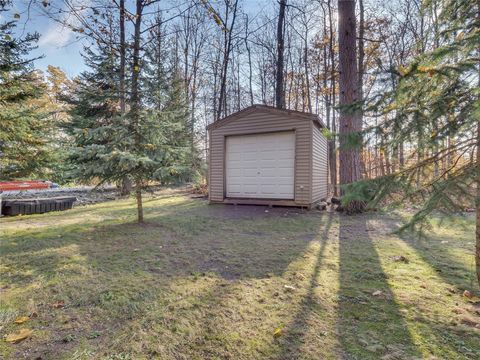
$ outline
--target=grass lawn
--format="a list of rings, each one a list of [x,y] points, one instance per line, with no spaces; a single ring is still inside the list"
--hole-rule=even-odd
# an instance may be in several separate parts
[[[57,213],[0,219],[0,358],[7,359],[354,359],[480,359],[480,297],[469,299],[461,295],[465,288],[478,293],[474,272],[474,219],[458,219],[440,229],[434,226],[428,239],[391,235],[401,218],[396,215],[369,214],[353,217],[323,212],[303,212],[299,209],[209,205],[204,201],[177,194],[163,194],[145,200],[146,225],[135,225],[134,199],[104,203]],[[18,332],[22,327],[34,330],[29,338],[15,345],[2,340],[4,335]],[[21,325],[13,323],[17,317],[31,315],[30,319]],[[403,255],[408,261],[397,261]]]

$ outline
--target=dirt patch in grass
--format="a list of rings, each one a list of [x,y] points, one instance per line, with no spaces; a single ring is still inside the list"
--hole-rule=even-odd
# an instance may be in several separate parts
[[[219,219],[241,219],[264,218],[293,217],[308,213],[310,212],[301,208],[289,207],[275,207],[251,205],[234,205],[212,204],[206,209],[206,213],[210,216]]]
[[[467,219],[456,225],[441,229],[435,227],[424,240],[390,235],[401,218],[393,215],[370,214],[352,217],[331,213],[259,206],[208,205],[206,201],[177,194],[158,193],[145,200],[146,225],[136,226],[134,202],[130,199],[78,208],[71,211],[0,220],[0,297],[0,330],[3,336],[24,327],[34,330],[31,337],[17,344],[0,341],[0,357],[7,359],[309,359],[375,359],[437,358],[468,359],[480,357],[478,298],[468,299],[462,296],[463,290],[479,291],[473,277],[473,220]],[[22,325],[14,324],[15,317],[36,314]],[[401,256],[409,261],[397,261]],[[62,301],[64,306],[52,306]]]

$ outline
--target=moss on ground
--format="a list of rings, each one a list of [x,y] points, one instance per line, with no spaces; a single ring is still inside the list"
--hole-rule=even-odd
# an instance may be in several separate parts
[[[439,229],[435,223],[427,238],[391,235],[401,217],[396,215],[369,214],[351,217],[328,213],[276,208],[207,205],[205,201],[178,195],[149,197],[145,202],[146,224],[136,226],[134,200],[114,201],[57,213],[0,219],[0,329],[2,336],[24,327],[35,330],[31,337],[17,344],[0,341],[0,357],[7,359],[206,359],[401,359],[412,358],[465,359],[480,358],[480,298],[467,299],[461,295],[466,288],[478,293],[473,266],[474,219],[458,219]],[[37,315],[22,325],[13,324],[16,316]]]

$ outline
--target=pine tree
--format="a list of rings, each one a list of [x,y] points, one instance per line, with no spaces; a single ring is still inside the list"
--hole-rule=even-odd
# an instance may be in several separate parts
[[[394,92],[386,94],[375,108],[386,115],[387,120],[378,127],[371,129],[383,137],[384,150],[393,151],[401,144],[410,144],[412,151],[410,155],[412,160],[418,159],[417,154],[422,153],[422,161],[412,161],[397,172],[371,183],[366,182],[358,184],[354,192],[367,197],[373,196],[373,205],[393,193],[403,193],[405,197],[416,203],[421,203],[422,207],[402,229],[418,229],[427,224],[428,216],[435,210],[450,213],[463,210],[465,202],[475,202],[477,209],[476,254],[476,267],[477,277],[480,284],[480,97],[480,1],[460,0],[429,0],[424,6],[442,9],[438,19],[440,46],[431,52],[418,56],[409,66],[398,69],[398,86]],[[445,159],[449,160],[446,167],[437,173],[435,169],[437,164]],[[390,129],[388,138],[384,134],[384,129]],[[453,139],[448,146],[444,146],[448,139]]]
[[[123,177],[128,175],[129,169],[127,160],[122,161],[122,157],[128,158],[129,154],[126,150],[130,145],[131,141],[126,126],[126,120],[120,112],[118,101],[118,90],[115,75],[118,65],[110,50],[103,46],[99,46],[97,53],[90,48],[84,48],[84,56],[85,62],[90,68],[88,72],[83,72],[75,82],[73,96],[70,100],[72,106],[70,112],[71,121],[66,128],[74,140],[74,146],[71,152],[70,161],[74,165],[73,178],[87,181],[98,180],[99,183],[120,181]]]
[[[147,107],[152,108],[157,110],[161,110],[165,103],[168,86],[168,73],[175,73],[174,69],[169,69],[167,60],[168,58],[168,43],[165,32],[166,31],[162,23],[161,13],[155,17],[156,26],[149,32],[144,51],[144,60],[142,78],[142,86],[145,94],[144,101]]]
[[[68,104],[65,100],[72,86],[72,82],[64,72],[59,68],[49,64],[45,76],[45,90],[43,96],[34,102],[40,104],[48,111],[49,121],[53,130],[49,134],[49,143],[52,150],[52,162],[48,169],[49,172],[47,178],[58,183],[62,184],[68,181],[68,175],[71,169],[68,162],[68,151],[70,139],[63,130],[69,120],[68,111]]]
[[[155,180],[165,184],[188,179],[191,173],[189,135],[187,128],[189,116],[184,89],[184,82],[175,73],[169,80],[164,72],[157,73],[144,71],[148,63],[143,64],[137,68],[133,65],[130,72],[138,71],[142,75],[138,80],[137,97],[143,100],[136,102],[137,108],[132,111],[131,97],[127,97],[127,112],[123,115],[118,100],[118,59],[110,48],[98,45],[96,51],[85,49],[85,62],[91,68],[77,79],[72,104],[69,132],[73,137],[75,145],[70,158],[75,167],[74,177],[99,183],[120,181],[127,176],[135,181],[138,202],[139,192],[151,181]],[[143,221],[142,203],[140,199],[139,206],[139,222]],[[126,85],[132,86],[133,80]]]
[[[48,118],[48,112],[33,100],[40,97],[45,90],[43,80],[33,67],[33,59],[27,57],[40,36],[36,33],[27,35],[22,38],[15,38],[16,20],[11,20],[0,24],[0,178],[5,179],[32,176],[43,176],[52,161],[52,150],[49,144],[49,135],[51,131],[51,124]],[[7,11],[8,1],[1,1],[0,6],[0,13]]]
[[[160,127],[158,135],[162,140],[157,142],[158,146],[157,153],[161,158],[158,168],[153,175],[164,183],[191,180],[192,174],[194,170],[191,166],[192,160],[196,155],[192,150],[190,144],[191,135],[189,132],[190,127],[189,124],[190,118],[185,94],[184,81],[177,72],[170,78],[164,106],[159,113],[155,110],[150,111],[151,115],[155,118]]]
[[[155,22],[159,25],[150,33],[145,49],[142,82],[144,100],[149,118],[159,126],[157,134],[162,140],[156,142],[159,146],[157,155],[161,157],[161,165],[155,173],[155,178],[164,183],[168,183],[180,181],[189,181],[197,170],[201,161],[199,158],[198,151],[192,144],[193,132],[192,119],[189,115],[189,108],[186,93],[185,82],[176,66],[168,66],[168,43],[162,23],[161,15],[157,15]]]

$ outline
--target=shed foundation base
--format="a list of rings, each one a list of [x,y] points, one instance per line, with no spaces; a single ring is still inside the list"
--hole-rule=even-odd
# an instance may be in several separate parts
[[[210,201],[210,203],[226,204],[241,205],[257,205],[270,206],[291,207],[295,207],[311,209],[312,204],[300,204],[292,200],[287,200],[265,199],[255,199],[233,198],[226,198],[222,201]]]

